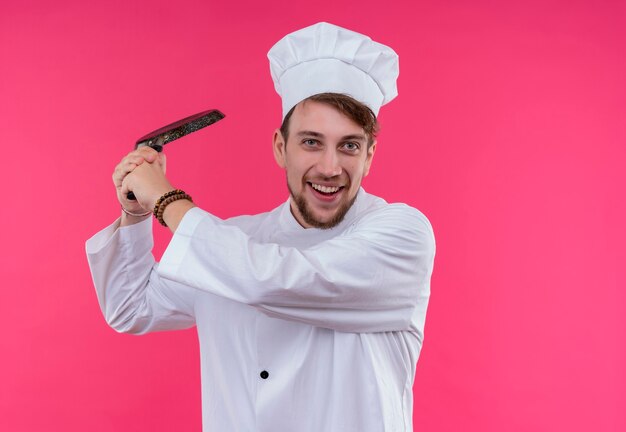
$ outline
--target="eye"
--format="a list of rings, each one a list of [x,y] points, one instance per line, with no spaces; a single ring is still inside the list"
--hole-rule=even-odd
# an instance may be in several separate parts
[[[319,142],[317,140],[313,139],[304,139],[302,142],[302,144],[306,147],[314,147],[318,146]]]
[[[351,152],[356,152],[360,147],[358,143],[352,142],[347,142],[343,144],[343,148],[348,151]]]

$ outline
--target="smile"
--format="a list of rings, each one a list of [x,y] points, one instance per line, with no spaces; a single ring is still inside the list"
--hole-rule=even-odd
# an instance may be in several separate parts
[[[312,188],[321,193],[331,195],[339,191],[343,187],[339,186],[326,186],[313,183],[309,182],[309,184]]]

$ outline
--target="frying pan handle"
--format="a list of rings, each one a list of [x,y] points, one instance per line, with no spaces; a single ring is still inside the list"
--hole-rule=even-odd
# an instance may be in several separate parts
[[[153,143],[155,144],[149,145],[141,143],[140,143],[135,146],[135,150],[136,149],[140,147],[148,146],[152,148],[158,152],[162,152],[163,146],[158,142]],[[127,194],[127,199],[132,201],[136,201],[136,197],[132,191]]]

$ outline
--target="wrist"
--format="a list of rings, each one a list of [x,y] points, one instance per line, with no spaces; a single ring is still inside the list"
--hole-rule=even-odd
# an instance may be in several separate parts
[[[131,212],[125,212],[123,207],[120,219],[120,226],[129,226],[143,221],[149,218],[151,218],[150,217],[152,213],[150,211],[147,215],[139,216],[135,216],[128,214]]]
[[[176,231],[177,228],[186,213],[191,209],[195,207],[195,204],[191,201],[186,199],[182,199],[171,203],[165,209],[163,213],[163,219],[172,232]]]
[[[160,203],[163,199],[163,197],[174,192],[176,190],[173,186],[168,184],[155,190],[149,200],[147,200],[145,208],[152,209],[157,208]]]
[[[153,212],[150,211],[144,212],[137,213],[139,212],[133,212],[128,210],[122,205],[121,204],[121,208],[124,214],[130,216],[130,217],[141,218],[149,215]]]
[[[183,215],[191,208],[194,207],[192,197],[182,190],[178,189],[174,189],[167,192],[160,196],[156,201],[153,208],[153,213],[158,222],[162,225],[170,228],[174,232]],[[169,208],[167,220],[165,218],[165,211]],[[171,205],[177,203],[179,203],[173,207],[175,211],[170,210]],[[180,202],[185,202],[188,204],[180,204]]]

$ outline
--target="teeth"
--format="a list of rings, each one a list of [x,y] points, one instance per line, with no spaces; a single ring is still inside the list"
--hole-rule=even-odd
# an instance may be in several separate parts
[[[312,183],[311,182],[311,186],[315,189],[321,192],[326,193],[333,193],[337,192],[340,188],[341,187],[332,187],[320,185]]]

